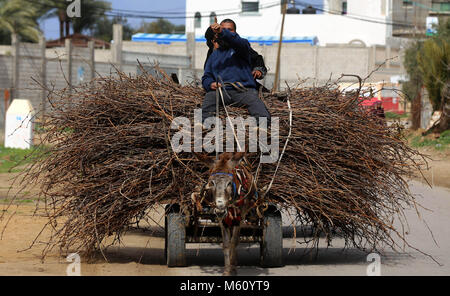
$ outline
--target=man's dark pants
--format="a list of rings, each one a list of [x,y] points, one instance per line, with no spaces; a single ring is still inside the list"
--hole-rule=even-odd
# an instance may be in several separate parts
[[[270,124],[270,114],[262,100],[259,98],[257,90],[253,88],[247,88],[246,91],[240,91],[232,89],[230,90],[222,91],[223,96],[224,100],[226,106],[231,106],[242,107],[247,108],[250,115],[254,117],[258,120],[261,117],[266,117]],[[207,117],[216,117],[216,91],[214,90],[206,93],[205,98],[202,105],[202,121],[203,123]],[[219,105],[222,106],[222,101],[219,94]]]

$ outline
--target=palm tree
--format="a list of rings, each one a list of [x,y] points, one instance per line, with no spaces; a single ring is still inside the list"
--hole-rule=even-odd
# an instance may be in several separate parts
[[[80,34],[83,30],[92,28],[100,17],[100,16],[105,15],[105,12],[111,9],[111,5],[109,2],[97,0],[84,0],[80,1],[81,18],[69,18],[67,15],[67,8],[70,3],[65,0],[42,0],[39,5],[44,8],[43,18],[57,17],[59,19],[60,37],[61,39],[70,35],[70,23],[72,23],[73,31]]]
[[[67,5],[64,0],[42,0],[35,4],[39,13],[39,18],[42,19],[52,18],[56,16],[59,20],[60,38],[64,38],[64,25],[66,21],[66,9]]]
[[[37,11],[34,6],[29,4],[22,0],[0,0],[0,29],[7,32],[11,34],[17,34],[21,39],[29,41],[37,42],[39,38],[40,33],[39,28],[37,21]]]

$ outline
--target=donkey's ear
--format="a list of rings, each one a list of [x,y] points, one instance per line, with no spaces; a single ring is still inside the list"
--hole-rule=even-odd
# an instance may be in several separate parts
[[[231,162],[233,167],[237,166],[241,160],[246,154],[246,152],[235,152],[231,158],[230,161]]]
[[[211,168],[214,164],[215,162],[215,158],[213,157],[211,157],[205,154],[193,152],[193,153],[199,161],[206,165],[207,166]]]

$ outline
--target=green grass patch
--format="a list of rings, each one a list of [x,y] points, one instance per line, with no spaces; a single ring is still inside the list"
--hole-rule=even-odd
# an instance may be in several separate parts
[[[38,195],[34,196],[29,196],[22,195],[18,196],[14,196],[3,198],[0,199],[0,205],[16,204],[27,204],[37,202],[39,199]]]
[[[18,168],[14,167],[18,165],[23,165],[31,162],[31,159],[25,157],[31,153],[32,149],[25,149],[7,148],[3,147],[5,146],[0,146],[0,173],[17,172],[22,171]]]
[[[394,112],[385,112],[385,115],[386,119],[395,119],[408,118],[409,116],[409,114],[408,113],[398,114]]]
[[[20,199],[16,200],[16,203],[30,203],[35,202],[31,199]]]
[[[437,149],[438,150],[444,150],[450,147],[450,130],[448,130],[440,134],[439,138],[435,139],[432,139],[420,136],[416,136],[412,137],[411,142],[411,146],[416,148],[427,147],[433,147]]]
[[[17,198],[12,201],[9,199],[1,199],[0,201],[0,205],[9,205],[28,204],[32,203],[35,201],[32,199],[21,199]]]

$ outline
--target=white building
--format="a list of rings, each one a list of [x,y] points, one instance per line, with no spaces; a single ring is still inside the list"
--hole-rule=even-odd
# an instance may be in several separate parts
[[[319,45],[334,44],[345,44],[362,41],[366,46],[377,45],[386,45],[387,39],[392,36],[391,16],[392,0],[305,0],[301,1],[295,1],[297,10],[303,11],[307,3],[311,3],[317,10],[317,14],[286,14],[284,33],[284,37],[306,37],[317,36]],[[219,21],[229,17],[237,23],[237,32],[242,36],[279,36],[282,22],[282,15],[281,4],[284,0],[186,0],[186,33],[194,32],[197,37],[203,36],[207,28],[214,19],[215,14]],[[291,3],[289,7],[293,8]]]

